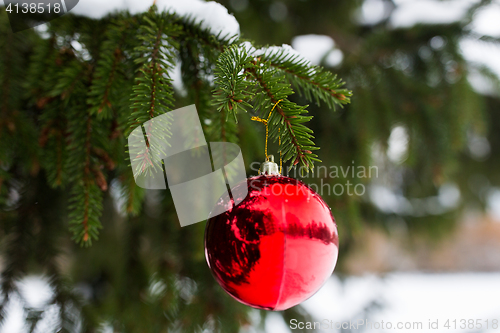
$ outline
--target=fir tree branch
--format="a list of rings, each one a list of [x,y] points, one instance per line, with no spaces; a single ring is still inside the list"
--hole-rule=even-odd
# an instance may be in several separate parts
[[[131,100],[133,110],[129,119],[129,133],[137,127],[152,119],[165,113],[173,108],[173,92],[168,71],[174,66],[174,56],[172,48],[178,46],[172,37],[178,34],[178,27],[171,23],[172,15],[163,13],[157,13],[153,5],[153,9],[144,15],[142,24],[139,28],[141,32],[140,37],[142,44],[134,48],[137,55],[136,63],[141,65],[136,78]],[[139,167],[132,171],[136,177],[141,174],[154,173],[163,168],[161,157],[162,153],[161,147],[151,147],[149,141],[145,139],[146,149],[133,158]],[[168,140],[170,124],[166,120],[162,122],[163,129],[155,129],[156,133],[163,136],[158,141]],[[146,133],[152,133],[152,122],[148,122]],[[136,207],[135,203],[128,203],[126,207]],[[131,194],[126,198],[137,198]]]
[[[279,136],[281,139],[280,151],[284,161],[292,160],[293,166],[300,162],[308,170],[313,168],[314,164],[313,160],[318,160],[316,155],[311,152],[317,148],[312,140],[312,131],[302,124],[313,118],[302,114],[307,113],[306,106],[300,106],[288,100],[288,96],[294,93],[283,74],[276,70],[269,67],[255,59],[252,66],[245,70],[254,78],[261,90],[260,96],[255,99],[255,103],[259,106],[264,117],[268,117],[269,135],[276,142]],[[276,105],[274,113],[270,114],[266,111],[271,109],[272,105]],[[277,102],[282,100],[278,105]]]
[[[307,111],[305,106],[300,106],[292,102],[287,97],[293,93],[289,82],[294,83],[309,99],[324,100],[331,108],[348,103],[351,92],[345,89],[339,89],[344,84],[332,74],[318,67],[314,67],[300,57],[291,55],[283,48],[279,52],[263,51],[248,51],[245,47],[229,46],[220,56],[216,63],[215,76],[214,102],[219,112],[223,111],[236,117],[236,108],[251,106],[247,101],[251,98],[255,108],[261,111],[265,119],[269,118],[268,125],[270,129],[269,136],[275,141],[282,140],[280,148],[284,161],[291,160],[293,165],[300,163],[307,169],[313,169],[315,161],[320,161],[312,151],[318,149],[313,142],[312,131],[303,124],[313,118],[304,115]],[[280,101],[272,115],[269,109]]]
[[[83,133],[77,133],[73,133],[73,141],[70,147],[74,162],[73,168],[76,169],[72,187],[69,207],[70,211],[69,217],[72,231],[76,240],[84,245],[91,245],[93,239],[97,239],[98,231],[102,227],[99,219],[102,211],[102,191],[107,190],[107,184],[104,176],[98,177],[92,172],[96,168],[92,153],[93,145],[93,136],[97,129],[97,124],[93,124],[93,120],[89,110],[83,119],[85,125]],[[76,149],[75,144],[80,145],[80,149]],[[77,162],[83,156],[83,162]],[[79,139],[81,134],[83,135],[83,140]]]
[[[91,67],[84,63],[79,63],[79,65],[71,66],[65,71],[61,73],[61,77],[51,94],[59,94],[64,102],[66,112],[69,120],[68,127],[68,142],[67,149],[68,153],[66,169],[70,170],[70,182],[69,217],[70,229],[73,233],[73,238],[82,245],[90,246],[93,240],[98,239],[98,231],[102,226],[100,220],[102,208],[103,191],[107,190],[106,176],[99,170],[103,166],[100,158],[96,155],[96,151],[109,149],[107,139],[109,130],[108,121],[99,121],[92,115],[92,111],[87,103],[88,99],[86,94],[93,74]]]
[[[131,130],[137,126],[155,117],[164,113],[173,107],[173,92],[170,84],[171,80],[168,74],[168,70],[174,66],[174,60],[173,55],[169,48],[170,45],[177,45],[171,37],[177,34],[178,28],[170,24],[168,21],[169,16],[153,12],[149,12],[144,15],[144,22],[140,28],[141,33],[139,38],[143,41],[142,45],[136,47],[135,51],[138,56],[135,62],[142,65],[136,78],[132,96],[132,105],[133,111],[130,117],[129,124]]]
[[[42,107],[44,111],[39,120],[43,125],[38,140],[39,147],[44,151],[41,157],[41,163],[47,174],[48,182],[52,187],[62,186],[68,181],[68,176],[65,167],[68,153],[66,149],[68,133],[67,132],[67,122],[64,102],[55,98]]]
[[[292,83],[299,93],[304,96],[310,101],[314,101],[319,105],[321,100],[327,104],[329,108],[334,110],[336,106],[342,107],[350,102],[350,97],[352,94],[348,89],[341,89],[344,83],[336,75],[317,66],[311,66],[309,62],[298,55],[291,54],[282,48],[278,51],[273,50],[271,51],[267,50],[262,53],[257,55],[257,59],[262,62],[269,62],[270,66],[283,71],[290,83]]]
[[[117,84],[117,77],[121,68],[124,56],[123,53],[126,42],[130,35],[130,31],[133,26],[130,17],[120,18],[113,22],[106,35],[106,39],[103,44],[101,52],[102,55],[97,65],[94,78],[88,95],[89,97],[87,103],[92,106],[91,113],[99,115],[99,118],[107,118],[112,116],[110,110],[112,106],[110,99],[110,95]]]
[[[282,147],[280,147],[284,162],[292,158],[294,166],[300,162],[308,169],[312,169],[314,165],[313,160],[317,160],[317,155],[313,154],[310,150],[317,149],[314,144],[310,139],[312,138],[311,131],[300,123],[310,120],[313,117],[304,117],[299,114],[307,112],[304,107],[301,107],[284,98],[278,98],[264,79],[264,76],[259,73],[257,69],[248,67],[247,72],[254,77],[269,99],[271,105],[276,105],[275,110],[282,119],[274,119],[276,118],[272,113],[268,123],[271,129],[270,136],[276,139],[278,135],[282,136]],[[284,131],[281,135],[280,130],[283,126]],[[304,147],[304,143],[309,144]],[[281,100],[279,104],[276,103]]]
[[[84,193],[83,215],[83,219],[82,223],[83,227],[83,236],[82,238],[83,242],[87,242],[89,239],[89,228],[88,224],[89,218],[89,188],[91,185],[90,174],[90,170],[91,138],[91,129],[92,119],[90,114],[87,119],[86,126],[85,141],[84,145],[85,149],[85,159],[83,179]]]
[[[214,100],[214,104],[218,111],[225,110],[228,118],[231,113],[237,123],[237,111],[240,106],[245,113],[247,108],[252,106],[244,100],[251,98],[253,94],[247,90],[253,84],[245,79],[245,69],[252,66],[253,58],[247,54],[245,50],[236,46],[232,46],[220,55],[216,63],[215,76],[215,85],[217,87],[213,90]]]

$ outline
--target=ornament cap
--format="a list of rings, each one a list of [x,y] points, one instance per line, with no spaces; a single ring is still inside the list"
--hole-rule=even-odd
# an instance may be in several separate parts
[[[274,162],[274,157],[273,155],[269,155],[264,163],[261,164],[260,173],[262,175],[280,175],[279,169],[278,165]]]

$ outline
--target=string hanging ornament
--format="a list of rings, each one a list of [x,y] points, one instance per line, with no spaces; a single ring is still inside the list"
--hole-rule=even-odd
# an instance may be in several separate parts
[[[269,120],[272,114],[272,113],[276,107],[282,100],[281,98],[280,100],[275,103],[269,114],[267,119],[263,119],[259,117],[255,116],[251,118],[251,120],[260,122],[265,124],[266,131],[265,144],[265,154],[266,162],[270,162],[270,157],[273,159],[272,162],[274,162],[274,158],[268,155],[268,149],[269,127]],[[280,153],[280,165],[279,172],[281,175],[282,171],[282,162],[281,143],[281,135],[278,136],[280,149],[279,155]],[[277,130],[280,132],[280,129]],[[259,172],[260,174],[260,170],[259,168]]]

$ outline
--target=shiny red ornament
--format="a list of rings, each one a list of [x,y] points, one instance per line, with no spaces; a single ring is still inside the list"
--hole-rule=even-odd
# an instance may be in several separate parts
[[[233,198],[222,197],[217,204],[229,208],[225,213],[211,218],[207,223],[205,235],[205,253],[208,264],[215,278],[225,291],[241,303],[260,309],[280,311],[297,305],[310,297],[319,290],[333,272],[338,257],[338,234],[336,224],[328,206],[318,194],[302,182],[285,176],[272,176],[262,175],[248,179],[239,186],[248,186],[248,196],[234,208]],[[242,192],[235,188],[232,193]]]

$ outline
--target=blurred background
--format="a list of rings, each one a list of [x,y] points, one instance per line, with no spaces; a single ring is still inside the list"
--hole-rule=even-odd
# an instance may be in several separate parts
[[[120,180],[114,179],[106,192],[100,239],[89,248],[81,248],[72,242],[65,219],[64,192],[47,187],[42,176],[19,177],[2,206],[0,239],[2,280],[2,333],[67,331],[72,332],[310,332],[322,330],[290,329],[290,320],[307,321],[368,319],[374,322],[423,322],[423,330],[410,328],[401,331],[426,331],[428,321],[440,320],[439,332],[497,332],[499,327],[484,327],[484,321],[500,320],[500,63],[500,1],[458,0],[227,0],[219,1],[239,21],[241,36],[261,45],[290,45],[313,64],[324,66],[341,77],[353,92],[352,103],[336,111],[312,103],[309,108],[321,160],[316,173],[302,178],[308,184],[362,184],[356,195],[322,193],[338,223],[340,247],[339,261],[332,277],[318,293],[298,307],[282,312],[257,311],[235,302],[217,286],[205,262],[203,244],[204,222],[180,229],[169,191],[147,191],[143,209],[136,218],[121,214]],[[260,125],[241,119],[239,141],[249,170],[252,161],[261,161],[265,133]],[[175,83],[178,107],[190,104],[193,97],[184,90],[180,68]],[[483,320],[483,327],[442,327],[447,320]],[[332,172],[350,166],[376,170],[370,177]],[[386,332],[398,330],[358,327],[325,332]],[[22,209],[35,203],[42,219],[31,221]],[[72,15],[86,14],[84,8],[86,0],[80,0]],[[7,34],[5,10],[1,10],[2,34]],[[18,221],[3,218],[13,211],[21,212]],[[1,55],[9,53],[9,44],[2,41]],[[302,104],[308,104],[298,95],[293,99]],[[35,29],[37,34],[44,34],[44,26]]]

